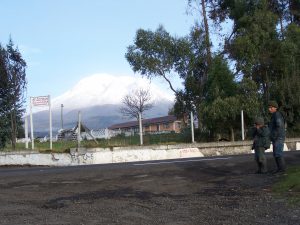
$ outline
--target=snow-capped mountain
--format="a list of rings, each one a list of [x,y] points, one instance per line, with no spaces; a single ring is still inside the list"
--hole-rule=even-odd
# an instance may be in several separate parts
[[[52,118],[53,130],[54,132],[61,128],[61,104],[63,104],[63,124],[64,128],[70,128],[75,126],[78,116],[78,111],[81,111],[83,123],[91,129],[105,128],[113,124],[128,121],[129,119],[122,116],[119,109],[122,105],[122,101],[123,97],[132,91],[141,88],[145,90],[149,90],[154,107],[145,113],[144,117],[147,118],[165,116],[172,105],[174,100],[174,96],[161,88],[145,79],[128,76],[114,76],[106,74],[94,74],[96,75],[89,76],[79,81],[74,87],[63,94],[57,97],[52,100]],[[47,110],[34,113],[33,118],[34,126],[34,130],[38,132],[49,131],[49,115]]]
[[[149,80],[140,77],[126,76],[116,76],[105,74],[94,74],[96,75],[89,76],[79,81],[74,87],[52,101],[53,109],[60,108],[60,104],[64,104],[64,110],[68,111],[76,109],[89,107],[110,104],[121,104],[123,97],[131,91],[140,88],[147,90],[151,93],[152,100],[154,103],[158,101],[174,101],[174,96],[169,93],[161,90],[158,86],[154,84],[149,82]]]

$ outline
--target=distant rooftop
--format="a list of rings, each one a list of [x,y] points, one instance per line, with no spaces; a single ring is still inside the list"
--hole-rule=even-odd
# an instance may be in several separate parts
[[[142,122],[143,126],[153,124],[159,124],[176,121],[177,119],[177,117],[173,115],[168,115],[168,116],[153,118],[147,119],[143,119]],[[113,126],[108,127],[108,129],[112,129],[110,130],[121,128],[138,127],[138,121],[130,121],[128,122],[122,123],[111,125]]]

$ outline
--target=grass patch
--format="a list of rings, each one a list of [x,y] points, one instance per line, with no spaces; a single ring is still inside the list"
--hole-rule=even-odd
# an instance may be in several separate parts
[[[80,142],[80,147],[89,148],[98,148],[96,147],[105,148],[119,147],[136,146],[140,146],[140,139],[139,135],[136,135],[127,137],[123,135],[119,135],[110,139],[97,139],[98,144],[92,140],[89,141],[85,140]],[[187,141],[183,135],[174,133],[170,133],[168,134],[161,134],[153,135],[147,134],[143,136],[144,145],[148,145],[173,144],[190,142],[190,140]],[[52,150],[50,150],[50,145],[49,141],[47,142],[39,142],[37,139],[34,143],[36,151],[43,153],[50,153],[48,152],[60,153],[69,152],[70,148],[77,148],[77,141],[58,141],[52,142]],[[17,143],[15,151],[25,150],[25,143]],[[5,149],[0,149],[0,151],[12,151],[11,145],[7,145]],[[31,150],[31,143],[28,143],[28,150]]]
[[[272,189],[275,194],[281,197],[287,197],[290,203],[295,204],[300,204],[300,166],[289,167],[288,169],[285,176],[282,176],[278,182],[274,185]]]

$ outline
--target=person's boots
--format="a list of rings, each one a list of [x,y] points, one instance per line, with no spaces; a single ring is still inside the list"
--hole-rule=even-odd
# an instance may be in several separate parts
[[[262,172],[262,165],[259,161],[258,157],[255,157],[255,160],[257,164],[258,168],[258,171],[257,169],[256,174],[261,174]]]
[[[279,168],[279,172],[285,172],[286,167],[284,158],[282,157],[278,157]]]
[[[268,172],[267,169],[267,162],[266,158],[263,158],[261,164],[261,172],[262,174],[266,174]]]
[[[275,161],[277,166],[277,170],[274,172],[275,174],[278,173],[285,172],[285,162],[283,157],[275,157]]]

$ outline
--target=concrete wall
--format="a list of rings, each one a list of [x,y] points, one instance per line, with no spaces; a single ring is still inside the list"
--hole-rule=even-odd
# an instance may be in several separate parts
[[[116,147],[111,149],[109,148],[95,148],[87,149],[83,148],[77,149],[71,149],[69,153],[54,153],[46,154],[33,151],[5,152],[0,152],[0,165],[27,165],[60,166],[85,165],[90,164],[97,164],[118,163],[140,161],[172,159],[212,156],[232,155],[241,154],[249,154],[253,152],[251,149],[252,141],[241,141],[239,142],[223,142],[171,145],[149,146]],[[285,151],[294,150],[300,150],[300,138],[298,139],[287,139],[285,145]]]

